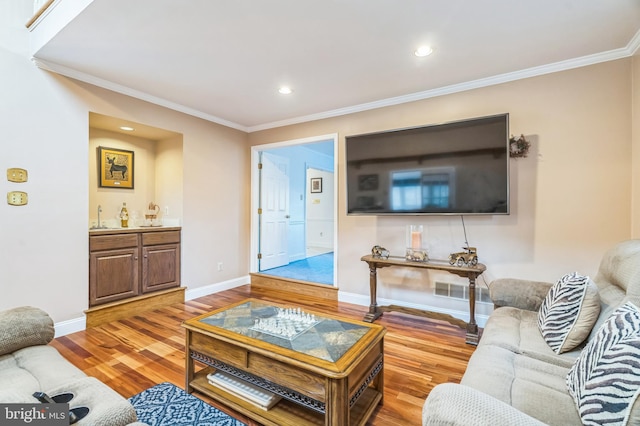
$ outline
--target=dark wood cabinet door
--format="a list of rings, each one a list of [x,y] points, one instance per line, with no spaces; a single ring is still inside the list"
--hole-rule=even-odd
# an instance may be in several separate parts
[[[136,296],[139,294],[139,261],[138,256],[139,254],[138,247],[131,248],[90,252],[89,303],[90,306],[101,304]]]
[[[167,244],[163,245],[146,246],[142,248],[142,254],[143,258],[142,265],[142,293],[146,293],[154,291],[172,288],[180,286],[180,244]]]

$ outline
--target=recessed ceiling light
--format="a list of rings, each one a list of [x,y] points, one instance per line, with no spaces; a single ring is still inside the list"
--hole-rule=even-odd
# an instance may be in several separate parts
[[[284,87],[280,87],[278,91],[281,94],[286,94],[284,95],[290,94],[294,91],[290,88],[286,86],[282,86]]]
[[[121,126],[120,129],[124,131],[134,131],[135,129],[133,127],[127,126]]]
[[[424,45],[426,46],[421,46],[416,49],[414,53],[416,57],[417,56],[420,57],[424,57],[430,55],[432,52],[433,54],[433,49],[429,46],[428,46]]]

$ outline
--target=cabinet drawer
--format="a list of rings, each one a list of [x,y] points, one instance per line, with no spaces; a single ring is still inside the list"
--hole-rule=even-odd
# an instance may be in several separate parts
[[[246,368],[248,354],[246,350],[232,344],[198,333],[188,331],[186,332],[191,333],[191,342],[188,349],[193,350],[217,360],[241,369]]]
[[[89,248],[91,252],[96,251],[117,249],[135,247],[138,245],[138,234],[126,234],[124,235],[112,235],[94,236],[90,236],[89,241]]]
[[[163,232],[148,232],[142,233],[142,245],[146,246],[149,245],[153,245],[175,243],[180,243],[180,231],[165,231]]]

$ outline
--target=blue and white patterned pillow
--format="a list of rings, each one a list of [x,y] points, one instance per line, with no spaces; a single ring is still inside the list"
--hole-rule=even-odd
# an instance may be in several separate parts
[[[568,390],[575,402],[584,425],[605,425],[612,426],[629,424],[629,419],[634,418],[631,423],[635,424],[640,414],[640,409],[635,403],[640,392],[640,313],[634,303],[628,302],[615,310],[599,329],[594,337],[586,346],[568,373],[566,380]]]
[[[598,318],[600,311],[600,300],[597,287],[589,277],[574,273],[565,275],[550,289],[541,306],[538,313],[538,327],[545,341],[558,354],[571,350],[579,345],[587,338]]]

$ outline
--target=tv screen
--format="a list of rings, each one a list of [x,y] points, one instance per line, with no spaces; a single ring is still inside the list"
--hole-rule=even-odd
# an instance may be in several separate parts
[[[496,115],[441,124],[346,137],[347,214],[385,215],[396,214],[420,215],[425,214],[446,215],[509,214],[509,114]]]

